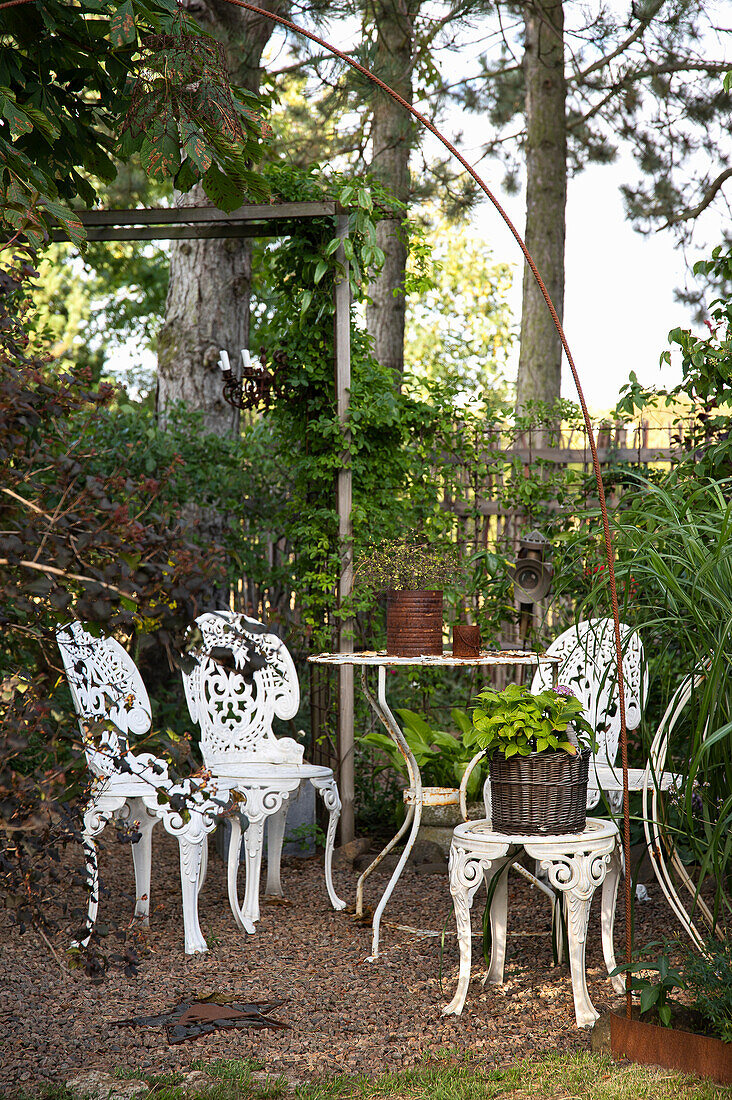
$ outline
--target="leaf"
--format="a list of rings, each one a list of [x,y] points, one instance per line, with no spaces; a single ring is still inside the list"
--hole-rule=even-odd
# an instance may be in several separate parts
[[[5,98],[2,113],[8,122],[13,140],[33,131],[33,124],[27,114],[14,102],[10,98]]]
[[[177,189],[184,193],[190,190],[201,176],[189,156],[183,162],[180,167],[174,178],[174,184]]]
[[[328,269],[328,265],[325,260],[321,259],[317,264],[314,275],[314,281],[316,285],[321,281]]]
[[[60,203],[43,196],[41,200],[42,208],[44,210],[59,222],[71,241],[79,247],[85,245],[87,239],[85,230],[76,212]]]
[[[217,207],[225,212],[231,212],[242,205],[243,195],[228,176],[223,173],[216,165],[212,165],[203,176],[202,183],[205,193]]]
[[[185,123],[182,128],[184,141],[183,151],[195,165],[199,172],[204,173],[210,168],[213,162],[213,157],[209,148],[199,131],[190,123]]]
[[[641,1015],[651,1009],[658,999],[660,991],[659,986],[648,983],[641,988],[640,1006]]]
[[[118,49],[136,42],[137,36],[132,0],[125,0],[111,18],[109,30],[111,44],[114,49]]]

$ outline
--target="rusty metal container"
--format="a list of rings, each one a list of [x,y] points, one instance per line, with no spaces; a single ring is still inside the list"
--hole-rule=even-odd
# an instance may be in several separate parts
[[[453,657],[474,658],[479,656],[481,643],[480,630],[478,626],[464,623],[454,624],[453,631]]]
[[[438,590],[391,590],[387,597],[387,654],[394,656],[414,657],[424,655],[443,655],[443,592]]]

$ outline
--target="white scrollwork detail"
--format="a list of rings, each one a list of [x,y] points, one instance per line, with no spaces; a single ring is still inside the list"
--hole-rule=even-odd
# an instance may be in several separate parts
[[[595,763],[614,765],[617,757],[621,729],[614,627],[613,619],[606,618],[586,620],[565,631],[548,647],[547,654],[562,659],[558,671],[558,681],[570,687],[583,704],[585,715],[596,733],[598,747]],[[639,635],[625,624],[621,624],[622,663],[627,727],[630,731],[639,725],[647,688],[647,672],[644,665],[642,644]],[[531,690],[537,692],[552,686],[552,672],[550,666],[540,665],[533,679]],[[593,785],[591,769],[587,808],[592,809],[600,801],[600,791]]]
[[[192,720],[200,724],[202,753],[207,767],[222,774],[227,764],[238,763],[243,759],[301,763],[304,749],[292,738],[275,738],[272,729],[272,718],[291,719],[299,708],[299,685],[293,661],[284,643],[261,624],[243,615],[222,611],[201,615],[194,626],[201,635],[201,643],[191,650],[195,663],[193,670],[183,672],[185,693]],[[221,661],[222,650],[230,654],[230,661]]]
[[[554,855],[540,861],[540,867],[546,871],[549,883],[557,889],[565,893],[567,900],[568,915],[572,930],[578,942],[585,942],[589,915],[589,903],[596,888],[604,881],[612,856],[611,852]]]

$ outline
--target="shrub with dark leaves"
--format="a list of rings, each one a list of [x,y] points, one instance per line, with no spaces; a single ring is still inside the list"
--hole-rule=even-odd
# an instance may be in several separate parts
[[[178,524],[175,506],[166,502],[166,484],[173,470],[157,470],[154,476],[134,480],[123,469],[99,474],[98,434],[87,431],[115,395],[111,386],[91,387],[89,377],[55,370],[51,360],[31,351],[22,321],[28,308],[27,286],[34,273],[25,262],[0,272],[0,762],[0,900],[11,909],[20,932],[32,925],[44,933],[72,914],[65,911],[66,885],[55,887],[63,847],[79,839],[79,813],[87,780],[84,759],[55,641],[58,626],[75,618],[128,644],[141,635],[152,636],[172,660],[187,625],[201,609],[201,594],[220,580],[216,547],[202,550]],[[144,747],[160,751],[160,743]]]

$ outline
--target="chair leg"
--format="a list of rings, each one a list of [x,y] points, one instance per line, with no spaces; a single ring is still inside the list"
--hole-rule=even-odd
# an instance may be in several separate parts
[[[200,928],[198,912],[198,888],[204,839],[193,841],[183,836],[179,836],[179,848],[185,946],[186,954],[206,953],[208,949]]]
[[[449,883],[455,912],[459,950],[459,973],[457,989],[451,1002],[443,1008],[442,1015],[461,1014],[464,1006],[470,979],[472,939],[470,912],[473,898],[477,889],[483,880],[483,871],[490,871],[490,861],[484,861],[459,848],[452,847],[449,859]]]
[[[99,900],[99,883],[97,850],[94,838],[101,833],[110,819],[125,805],[126,799],[121,796],[103,796],[97,800],[92,799],[87,805],[84,815],[84,824],[82,832],[82,844],[85,860],[85,876],[89,895],[85,932],[82,939],[72,941],[71,947],[83,947],[88,944],[96,922]]]
[[[327,779],[312,779],[311,782],[322,798],[325,806],[329,813],[329,820],[326,838],[325,855],[325,876],[327,892],[332,905],[335,910],[343,910],[346,906],[346,902],[340,899],[335,891],[332,876],[332,863],[336,831],[341,811],[341,801],[335,780],[331,777]]]
[[[259,898],[259,887],[263,847],[264,817],[257,816],[254,820],[250,820],[244,838],[246,880],[244,902],[240,913],[242,924],[246,930],[254,932],[255,923],[260,919]]]
[[[267,879],[265,891],[265,896],[278,897],[284,897],[280,879],[281,865],[281,856],[285,832],[288,806],[285,802],[280,810],[269,818],[267,826],[268,839],[267,844]]]
[[[239,814],[235,814],[230,818],[231,827],[228,856],[227,882],[230,907],[236,923],[240,930],[252,935],[255,930],[254,924],[249,920],[244,918],[239,904],[237,883],[241,848],[241,819]]]
[[[71,948],[85,947],[89,942],[97,919],[99,898],[99,883],[97,850],[93,836],[85,832],[82,836],[82,844],[85,860],[85,877],[88,894],[88,905],[84,937],[78,940],[72,940]]]
[[[201,856],[201,862],[198,881],[198,893],[200,894],[206,880],[208,867],[209,849],[209,839],[208,834],[204,834]]]
[[[141,798],[133,798],[128,801],[129,813],[128,820],[137,821],[139,826],[140,838],[131,845],[135,879],[136,899],[134,915],[142,927],[149,927],[151,870],[152,852],[152,832],[159,818],[149,813]]]

